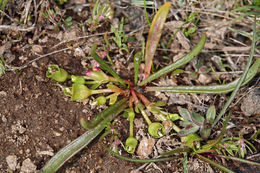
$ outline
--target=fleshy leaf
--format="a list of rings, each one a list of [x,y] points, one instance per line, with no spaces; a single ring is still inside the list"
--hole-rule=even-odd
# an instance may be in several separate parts
[[[180,119],[181,118],[178,114],[174,113],[176,114],[169,114],[171,113],[167,114],[167,118],[172,121],[172,122]]]
[[[194,133],[199,130],[200,127],[195,124],[194,124],[190,122],[191,123],[187,123],[185,127],[183,127],[185,128],[181,130],[178,134],[181,136],[186,136],[190,134]]]
[[[185,121],[191,121],[191,114],[187,109],[183,108],[178,108],[179,113],[183,118]]]
[[[119,114],[128,106],[127,101],[127,99],[123,99],[119,101],[115,105],[111,106],[96,116],[99,117],[106,117],[106,119],[102,119],[96,123],[92,130],[90,129],[79,137],[71,142],[54,155],[42,169],[41,172],[44,173],[56,172],[64,163],[84,148],[94,139],[100,134],[107,125],[107,122],[109,122],[112,120]]]
[[[108,77],[103,71],[99,70],[100,71],[89,71],[86,73],[87,77],[88,78],[89,78],[95,81],[101,82],[108,81]]]
[[[163,5],[162,5],[156,14],[152,22],[149,32],[146,46],[145,57],[145,67],[144,71],[145,77],[146,79],[150,74],[151,69],[154,55],[159,41],[162,33],[163,26],[165,22],[171,6],[171,2],[167,2]]]
[[[200,136],[204,139],[206,140],[206,138],[207,140],[210,135],[211,131],[212,127],[211,129],[211,124],[209,122],[205,122],[203,126],[200,131]]]
[[[204,120],[204,117],[197,113],[193,112],[191,114],[191,121],[195,124],[199,126],[202,126],[204,122],[205,118]]]
[[[117,79],[120,83],[121,84],[125,87],[126,87],[126,84],[125,83],[115,71],[101,58],[97,55],[96,50],[97,45],[95,44],[94,44],[91,49],[91,56],[100,64],[102,68],[108,71],[111,75]]]
[[[71,97],[72,95],[72,87],[68,87],[64,88],[63,92],[64,92],[65,95]]]
[[[110,99],[109,101],[109,105],[111,105],[115,104],[115,103],[117,100],[117,98],[120,93],[114,93],[110,95],[105,98]]]
[[[212,125],[215,119],[216,114],[216,110],[214,105],[213,105],[209,107],[206,114],[206,118],[207,122],[208,122]]]
[[[203,48],[206,42],[206,34],[204,33],[201,38],[197,45],[186,55],[175,62],[161,69],[145,79],[137,85],[140,86],[144,86],[145,84],[154,80],[182,66],[193,60],[201,51]],[[146,91],[151,91],[150,88],[157,88],[155,87],[147,87]],[[160,91],[161,90],[157,89],[156,91]],[[157,87],[159,88],[161,87]]]

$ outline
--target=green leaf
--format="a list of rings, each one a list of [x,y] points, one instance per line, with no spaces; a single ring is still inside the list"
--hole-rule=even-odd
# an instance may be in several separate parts
[[[101,58],[97,55],[96,50],[97,45],[95,44],[94,44],[91,49],[91,56],[100,64],[102,68],[108,71],[111,75],[117,79],[120,83],[121,84],[125,87],[126,87],[126,84],[124,82],[116,72]]]
[[[216,114],[216,110],[214,105],[213,105],[209,107],[206,114],[206,118],[207,122],[208,122],[212,125],[215,119]]]
[[[193,122],[188,122],[190,123],[187,123],[185,127],[183,128],[185,129],[183,129],[178,133],[181,137],[190,135],[191,134],[196,132],[201,128],[195,124],[191,123]]]
[[[222,94],[227,93],[233,91],[236,87],[240,78],[228,84],[221,85],[203,86],[173,86],[153,87],[146,87],[146,91],[156,91],[174,93],[187,93],[214,94]],[[258,73],[258,69],[260,68],[260,58],[257,58],[255,62],[250,68],[246,76],[245,80],[243,80],[242,86],[246,84],[251,80],[252,80],[257,73]],[[151,74],[150,78],[152,76]]]
[[[171,113],[167,114],[167,118],[172,121],[172,122],[180,119],[181,118],[178,114],[174,113],[176,114],[169,114]]]
[[[146,45],[145,60],[145,67],[144,71],[145,75],[145,78],[149,76],[150,74],[151,69],[153,61],[153,58],[159,41],[162,33],[163,27],[163,26],[165,22],[171,6],[171,2],[167,2],[163,5],[162,5],[156,14],[153,20],[150,28]]]
[[[145,84],[154,80],[178,68],[191,61],[200,53],[204,46],[206,42],[206,34],[204,33],[201,38],[197,45],[186,55],[180,59],[173,63],[163,68],[150,76],[144,80],[140,83],[137,85],[141,86],[145,85]]]
[[[191,121],[195,124],[199,126],[202,126],[205,120],[204,117],[197,113],[193,112],[191,114]]]
[[[139,67],[143,56],[142,52],[137,52],[134,56],[134,81],[135,85],[136,85],[138,81]]]
[[[191,114],[187,109],[183,108],[178,108],[178,111],[179,113],[185,121],[191,121]]]
[[[200,131],[200,135],[204,140],[208,139],[209,135],[210,137],[211,129],[212,129],[211,126],[209,126],[205,123],[201,129]]]
[[[105,98],[110,99],[109,101],[109,105],[111,105],[115,104],[116,100],[117,102],[118,95],[121,93],[114,93],[110,95]]]

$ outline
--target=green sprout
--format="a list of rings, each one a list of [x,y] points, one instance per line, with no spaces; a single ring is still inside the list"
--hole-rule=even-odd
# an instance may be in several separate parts
[[[113,11],[110,5],[107,3],[102,4],[100,1],[101,0],[97,0],[94,5],[92,12],[92,16],[91,19],[90,19],[85,22],[89,25],[89,29],[91,33],[92,32],[96,30],[97,28],[101,26],[101,23],[103,23],[113,15]]]
[[[9,1],[10,0],[0,0],[0,10],[4,10],[5,7]]]
[[[118,31],[112,24],[111,26],[111,30],[112,28],[114,35],[115,33],[115,37],[113,37],[114,42],[116,43],[120,50],[126,50],[124,51],[128,52],[128,48],[126,44],[127,40],[127,38],[123,29],[124,23],[124,18],[122,18],[119,26]]]
[[[193,133],[198,132],[196,131],[200,130],[200,134],[202,138],[206,140],[210,135],[211,133],[212,125],[215,119],[216,113],[215,107],[214,106],[210,106],[206,114],[206,118],[205,118],[199,114],[195,113],[196,112],[191,112],[186,109],[183,108],[179,108],[179,114],[181,115],[184,120],[183,124],[184,128],[179,133],[180,136],[186,136]]]

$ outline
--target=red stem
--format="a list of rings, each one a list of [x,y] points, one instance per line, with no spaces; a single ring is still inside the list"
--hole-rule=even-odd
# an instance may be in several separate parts
[[[132,110],[133,106],[133,98],[132,95],[129,99],[129,108],[131,108]]]
[[[130,88],[130,91],[133,98],[135,104],[139,103],[139,101],[135,92],[133,88]]]
[[[139,93],[136,91],[137,96],[140,98],[147,108],[147,105],[148,107],[151,102],[143,95],[144,94]]]

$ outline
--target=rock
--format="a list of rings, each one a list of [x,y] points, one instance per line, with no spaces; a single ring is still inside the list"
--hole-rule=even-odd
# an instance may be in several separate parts
[[[38,45],[33,45],[31,50],[33,54],[34,53],[41,53],[43,50],[42,46]]]
[[[74,56],[77,57],[85,57],[86,56],[83,50],[79,47],[77,47],[74,52]]]
[[[251,116],[251,115],[253,116],[259,114],[260,114],[260,87],[253,89],[243,100],[241,105],[241,109],[243,113],[247,116]]]
[[[212,80],[211,76],[210,76],[206,74],[200,74],[198,80],[200,83],[204,84],[208,84],[212,82]]]
[[[34,163],[28,158],[26,159],[22,162],[21,173],[31,173],[36,172],[36,168],[37,168],[35,164],[34,166]]]
[[[18,159],[16,155],[9,155],[6,157],[6,161],[8,165],[9,169],[12,169],[10,170],[15,171],[17,166],[17,159]]]
[[[7,96],[7,93],[4,91],[0,91],[0,96],[4,96],[3,97]]]
[[[141,140],[137,150],[137,153],[142,159],[147,158],[148,158],[149,155],[152,154],[154,145],[155,145],[155,139],[153,138],[148,138],[150,139],[145,138]]]

